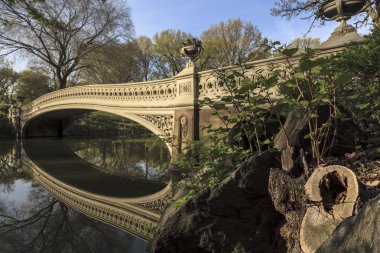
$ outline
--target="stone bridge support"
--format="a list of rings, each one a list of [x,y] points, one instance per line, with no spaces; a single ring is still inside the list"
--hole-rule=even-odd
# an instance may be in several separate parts
[[[199,113],[197,100],[198,98],[198,84],[197,73],[195,67],[187,67],[175,77],[176,83],[178,88],[177,92],[179,101],[175,110],[174,117],[173,140],[173,144],[172,155],[182,152],[186,149],[186,142],[200,139],[199,138]]]

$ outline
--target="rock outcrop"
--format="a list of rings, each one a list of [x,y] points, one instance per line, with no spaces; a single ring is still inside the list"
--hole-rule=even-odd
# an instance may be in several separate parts
[[[272,168],[281,168],[280,151],[270,150],[252,158],[246,162],[231,176],[214,189],[206,189],[199,194],[174,213],[161,228],[157,236],[151,244],[151,252],[159,253],[213,252],[217,253],[246,252],[286,252],[286,243],[279,234],[285,218],[275,209],[268,191],[269,175]]]
[[[380,194],[378,196],[366,203],[360,210],[357,215],[346,219],[336,228],[332,234],[322,245],[316,252],[319,253],[328,253],[332,252],[337,253],[362,253],[360,252],[371,253],[380,252],[380,228],[379,224],[380,216]]]
[[[241,165],[233,174],[214,189],[205,189],[179,209],[174,211],[169,217],[167,213],[163,216],[165,221],[151,244],[151,252],[155,253],[200,252],[231,253],[257,252],[296,253],[302,252],[301,245],[308,252],[314,252],[330,234],[342,219],[351,215],[356,207],[356,200],[359,190],[355,175],[349,170],[335,167],[331,169],[323,168],[317,177],[313,174],[309,177],[313,170],[313,164],[310,160],[310,143],[304,138],[308,128],[306,120],[298,115],[297,111],[292,111],[287,118],[283,128],[274,139],[274,149],[253,157]],[[329,151],[339,156],[355,149],[358,142],[365,139],[354,122],[338,121],[338,126],[335,137],[329,134],[327,138],[334,140]],[[235,142],[234,136],[240,132],[238,126],[230,133],[229,144],[244,147],[249,142],[248,138],[242,142]],[[326,107],[322,107],[317,109],[321,123],[326,122],[331,112]],[[314,228],[318,228],[319,241],[314,243]],[[305,185],[309,179],[313,181],[305,190]],[[326,214],[320,220],[320,213]],[[354,195],[350,188],[354,186]],[[322,228],[328,223],[327,229]],[[341,218],[336,219],[335,214]]]

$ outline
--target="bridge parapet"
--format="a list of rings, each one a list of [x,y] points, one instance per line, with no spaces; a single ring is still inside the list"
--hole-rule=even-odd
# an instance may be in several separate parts
[[[260,61],[256,61],[248,63],[238,67],[228,67],[210,71],[206,71],[198,73],[199,77],[199,99],[210,98],[217,101],[220,96],[227,95],[229,91],[228,90],[225,83],[220,79],[218,77],[218,73],[226,73],[234,71],[237,71],[244,74],[244,76],[249,78],[253,80],[257,80],[258,76],[264,76],[268,75],[269,71],[276,69],[282,69],[286,72],[286,67],[287,61],[283,58],[274,58]],[[239,84],[242,78],[239,78],[235,81]]]
[[[155,107],[157,106],[162,107],[169,104],[172,104],[177,97],[177,87],[175,79],[171,78],[165,80],[140,83],[112,84],[90,85],[71,87],[64,89],[51,92],[40,97],[30,103],[27,106],[31,108],[37,108],[48,104],[71,100],[73,102],[80,100],[102,101],[102,103],[111,104],[116,102],[120,105],[131,107]],[[143,104],[139,104],[138,102],[143,102]]]
[[[291,58],[279,57],[272,58],[245,63],[238,67],[234,66],[226,67],[215,70],[203,71],[198,73],[199,81],[199,99],[210,98],[215,100],[213,101],[217,101],[218,97],[228,94],[228,90],[225,84],[218,77],[218,72],[224,72],[226,73],[234,71],[238,71],[245,74],[243,75],[255,81],[260,76],[267,76],[271,71],[276,70],[280,70],[283,77],[288,76],[291,72],[290,66],[298,63],[301,57],[300,55],[296,55]],[[316,57],[322,57],[330,55],[342,50],[342,47],[338,47],[336,48],[331,48],[322,50],[317,53]],[[239,83],[241,78],[238,78],[237,82]]]

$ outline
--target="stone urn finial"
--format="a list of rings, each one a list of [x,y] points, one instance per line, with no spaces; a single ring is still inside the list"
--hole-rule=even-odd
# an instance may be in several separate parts
[[[340,23],[339,27],[336,28],[329,39],[325,42],[321,44],[321,48],[327,47],[342,46],[347,43],[354,41],[360,41],[362,38],[357,34],[356,30],[353,26],[346,23],[346,21],[356,14],[365,10],[367,6],[367,0],[326,0],[321,6],[320,12],[322,19],[327,20],[334,20]]]
[[[334,20],[340,22],[345,21],[351,18],[351,17],[364,10],[367,4],[367,0],[326,0],[322,5],[322,14],[325,19],[330,20]]]
[[[198,59],[198,58],[203,49],[201,41],[194,38],[190,39],[187,39],[187,41],[183,43],[183,46],[180,52],[181,57],[188,59],[189,61],[187,67],[194,66],[195,61]]]

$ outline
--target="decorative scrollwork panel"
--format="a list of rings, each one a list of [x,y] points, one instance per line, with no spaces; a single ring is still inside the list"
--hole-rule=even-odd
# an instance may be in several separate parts
[[[172,115],[144,115],[140,114],[138,116],[144,119],[152,124],[163,132],[165,136],[172,136],[173,134],[174,116]]]

